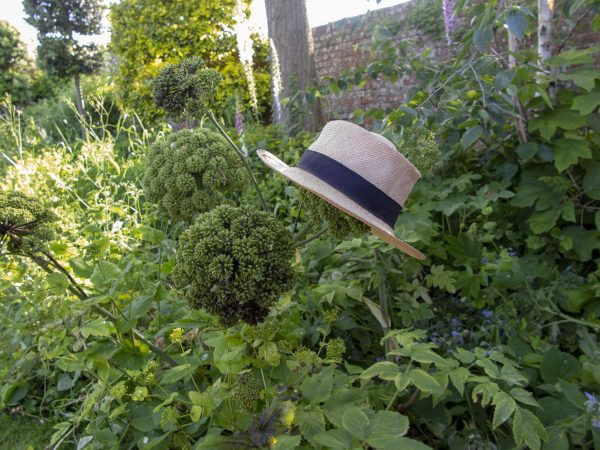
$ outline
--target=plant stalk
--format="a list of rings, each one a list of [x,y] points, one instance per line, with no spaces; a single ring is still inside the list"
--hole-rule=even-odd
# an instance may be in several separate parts
[[[207,114],[209,118],[212,122],[217,128],[220,133],[227,141],[232,148],[233,148],[240,158],[245,168],[249,174],[251,182],[255,190],[261,204],[263,211],[267,212],[267,207],[261,191],[255,178],[251,168],[245,156],[221,126],[216,119],[212,112],[208,110]]]

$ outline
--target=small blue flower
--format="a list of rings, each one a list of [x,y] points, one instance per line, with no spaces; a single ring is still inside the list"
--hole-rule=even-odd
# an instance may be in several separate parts
[[[483,257],[482,259],[481,257],[480,264],[484,265],[487,264],[488,264],[489,260],[485,257]]]
[[[481,312],[482,316],[486,319],[490,319],[493,315],[493,312],[489,310],[482,310]]]
[[[461,335],[461,333],[455,330],[452,330],[451,333],[452,337],[456,337]]]
[[[591,412],[595,407],[598,403],[598,401],[596,397],[592,394],[588,392],[584,393],[587,399],[587,401],[585,402],[588,412]]]
[[[592,426],[597,429],[600,429],[600,418],[595,418],[592,422]]]
[[[456,328],[460,326],[461,324],[461,320],[456,317],[455,317],[451,319],[451,326],[454,328]]]

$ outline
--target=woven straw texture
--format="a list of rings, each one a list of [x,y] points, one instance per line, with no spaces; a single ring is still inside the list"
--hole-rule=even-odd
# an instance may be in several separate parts
[[[374,234],[390,244],[417,259],[425,259],[425,256],[419,251],[395,236],[392,228],[384,222],[339,191],[333,188],[328,184],[311,174],[299,168],[291,167],[269,152],[264,150],[257,150],[257,154],[265,164],[301,186],[317,195],[335,207],[354,217],[369,226]]]
[[[417,169],[402,155],[397,151],[395,145],[383,136],[370,132],[355,124],[344,121],[330,121],[324,128],[316,141],[308,148],[326,155],[344,165],[370,182],[398,203],[403,206],[414,185],[421,175]]]

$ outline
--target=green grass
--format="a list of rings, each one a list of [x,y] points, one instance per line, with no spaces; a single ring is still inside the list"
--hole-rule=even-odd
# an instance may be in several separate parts
[[[21,416],[14,415],[0,414],[0,450],[23,450],[34,449],[32,450],[44,449],[48,444],[53,433],[52,427],[53,423],[47,422],[41,423],[39,419],[30,418]]]

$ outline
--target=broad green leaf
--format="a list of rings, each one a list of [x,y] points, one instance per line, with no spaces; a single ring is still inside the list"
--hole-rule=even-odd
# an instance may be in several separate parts
[[[515,76],[515,71],[512,69],[506,70],[498,73],[494,81],[494,88],[499,91],[507,87],[514,78]]]
[[[90,335],[93,336],[100,336],[107,337],[114,333],[115,329],[113,324],[102,318],[98,318],[88,322],[81,326],[79,330],[83,337],[87,339]]]
[[[595,213],[595,223],[597,231],[600,231],[600,210]]]
[[[570,448],[569,441],[566,430],[561,426],[553,427],[547,429],[549,437],[548,442],[545,443],[542,448],[544,450],[569,450]]]
[[[436,393],[440,391],[441,387],[437,380],[430,375],[426,372],[420,369],[413,369],[409,371],[409,376],[412,381],[421,391],[429,393]]]
[[[328,431],[320,433],[314,436],[314,440],[319,444],[332,449],[348,449],[352,448],[352,437],[347,431],[339,429],[333,429]]]
[[[570,383],[562,379],[559,382],[563,394],[568,401],[577,408],[582,411],[586,410],[585,402],[586,400],[585,396],[581,392],[579,388],[576,384]]]
[[[551,208],[547,210],[539,212],[534,212],[528,220],[531,230],[536,234],[540,234],[549,231],[553,228],[561,213],[561,210],[558,208]]]
[[[360,376],[361,379],[370,379],[376,376],[382,379],[387,380],[394,380],[399,373],[399,369],[397,364],[390,361],[381,361],[383,362],[378,362],[373,365],[365,370]]]
[[[86,262],[80,259],[76,258],[71,258],[68,263],[74,274],[79,277],[87,279],[91,276],[93,272],[93,268]]]
[[[473,37],[473,42],[477,50],[483,52],[487,50],[493,38],[493,33],[491,28],[487,27],[481,27],[476,30]]]
[[[334,392],[324,404],[322,408],[328,420],[333,423],[336,427],[341,428],[343,427],[342,421],[345,410],[351,406],[355,406],[364,401],[367,394],[364,390],[354,389],[341,389]]]
[[[202,413],[202,407],[197,405],[193,405],[191,408],[190,413],[190,417],[192,421],[192,422],[196,423],[200,420]]]
[[[369,431],[369,419],[365,412],[355,406],[351,406],[343,413],[342,423],[345,430],[353,436],[362,441],[366,438]]]
[[[470,147],[482,136],[483,132],[483,128],[478,125],[472,127],[465,131],[463,135],[461,140],[463,148],[466,149]]]
[[[571,109],[577,110],[582,116],[590,114],[600,105],[600,91],[594,91],[587,94],[578,96],[573,99],[573,103]]]
[[[570,109],[558,109],[556,110],[550,110],[540,114],[530,120],[528,128],[530,132],[539,131],[542,137],[548,141],[550,141],[558,127],[565,130],[575,130],[583,126],[587,123],[587,118]]]
[[[408,438],[402,437],[400,438],[396,438],[390,441],[384,446],[382,450],[432,450],[432,448],[418,441]]]
[[[600,163],[595,161],[591,161],[588,165],[585,176],[583,182],[583,191],[588,198],[595,200],[600,200]]]
[[[569,167],[578,163],[578,158],[583,158],[588,159],[592,157],[591,150],[585,140],[562,138],[557,140],[556,140],[552,148],[554,163],[559,172],[562,172]]]
[[[121,272],[121,269],[116,265],[108,261],[100,261],[95,267],[90,279],[96,288],[103,288],[117,280],[118,280]]]
[[[511,33],[519,40],[523,38],[527,29],[528,22],[526,17],[518,8],[514,8],[507,11],[505,17],[506,23]]]
[[[518,445],[524,444],[533,450],[539,450],[541,447],[541,440],[548,441],[548,435],[543,425],[537,417],[530,411],[520,407],[517,407],[513,421],[513,433],[515,440]]]
[[[404,373],[400,373],[395,377],[394,382],[395,386],[398,391],[404,391],[409,384],[410,382],[410,377]]]
[[[58,379],[56,389],[59,392],[65,391],[71,389],[74,383],[74,382],[71,378],[67,373],[61,373],[58,377]]]
[[[172,384],[186,377],[191,376],[195,369],[191,364],[183,364],[178,366],[173,367],[164,372],[161,378],[161,382],[165,384]]]
[[[317,401],[324,402],[329,396],[333,386],[333,376],[331,372],[327,371],[322,372],[305,378],[300,387],[303,397],[312,402]]]
[[[533,158],[537,154],[539,147],[537,143],[533,142],[527,142],[519,145],[515,148],[515,150],[519,157],[525,162],[527,162]]]
[[[277,441],[271,450],[294,450],[300,445],[302,440],[302,436],[298,435],[291,436],[289,435],[283,435],[281,436],[277,436]]]
[[[467,380],[470,375],[469,370],[463,367],[458,367],[450,372],[449,375],[451,381],[458,391],[462,398],[464,394],[464,387]]]
[[[491,402],[495,405],[492,427],[495,429],[503,423],[512,415],[516,408],[516,404],[515,400],[505,393],[501,391],[496,394]]]
[[[68,277],[64,273],[60,272],[54,272],[47,275],[46,278],[49,286],[49,290],[54,294],[59,295],[64,293],[68,288],[70,284]]]
[[[325,431],[325,419],[322,411],[317,408],[313,410],[304,409],[299,407],[296,413],[296,416],[294,422],[298,424],[302,435],[314,446],[321,445],[315,440],[315,436]]]
[[[370,432],[366,439],[367,443],[373,447],[378,448],[382,448],[391,440],[395,438],[404,436],[407,432],[409,427],[409,421],[407,417],[394,411],[378,411],[375,415],[370,424]]]
[[[598,231],[594,230],[587,230],[583,229],[578,226],[571,226],[561,230],[563,231],[563,235],[569,237],[573,243],[573,249],[577,255],[577,258],[581,261],[587,261],[591,260],[593,250],[600,249],[600,235]]]
[[[509,393],[512,398],[521,403],[532,406],[539,407],[539,403],[535,399],[530,392],[527,391],[522,388],[512,388]]]
[[[386,329],[390,328],[391,324],[389,318],[384,317],[381,307],[369,299],[364,296],[363,300],[368,307],[371,313],[380,324],[382,328]]]
[[[575,69],[568,73],[560,73],[556,76],[559,80],[572,81],[578,86],[584,89],[589,92],[594,88],[595,84],[595,80],[600,78],[600,73],[596,70],[589,68],[581,67]]]

